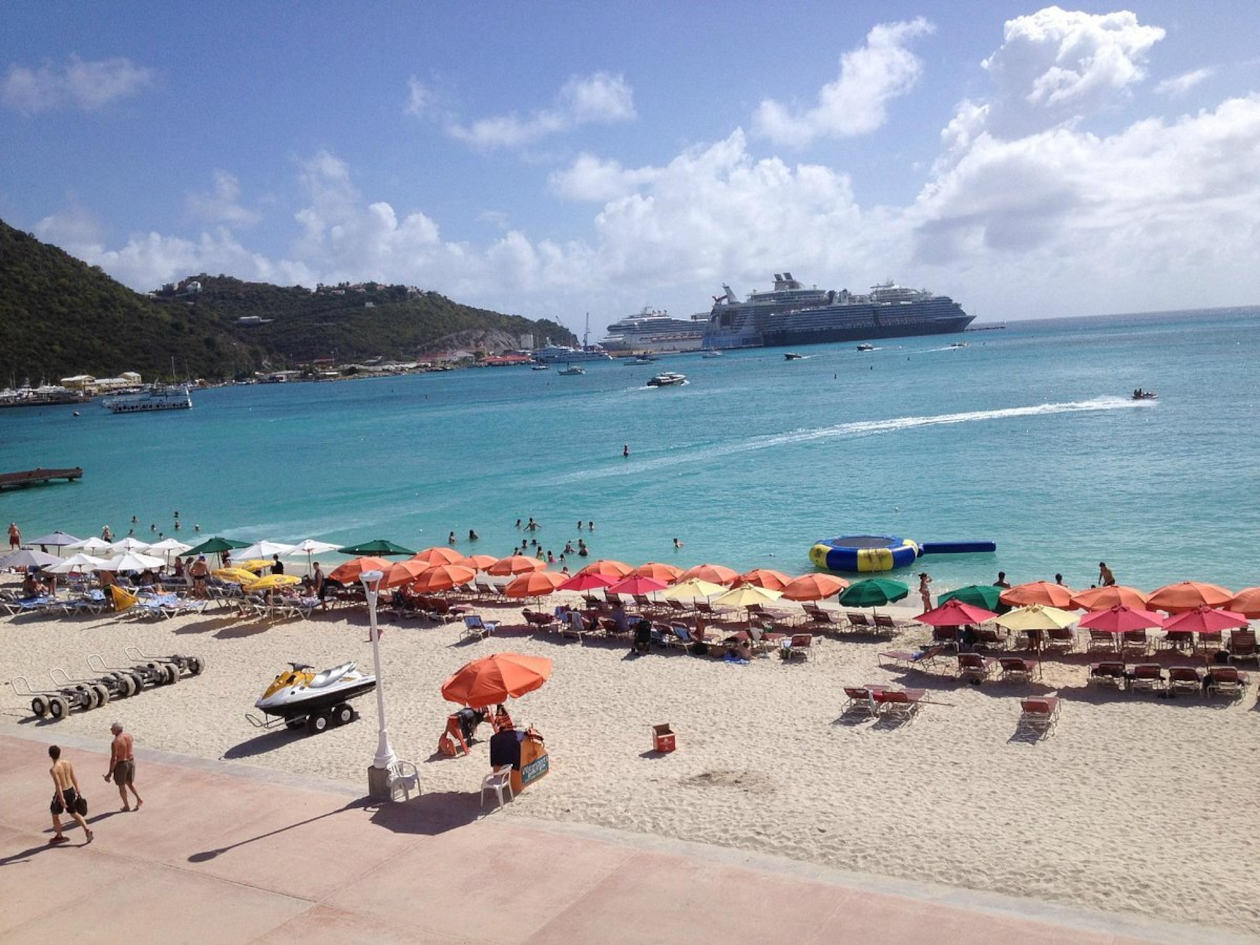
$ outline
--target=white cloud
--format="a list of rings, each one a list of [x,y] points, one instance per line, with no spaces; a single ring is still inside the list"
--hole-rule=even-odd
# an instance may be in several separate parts
[[[841,138],[866,134],[879,128],[886,121],[886,107],[889,100],[909,92],[921,77],[922,62],[906,47],[910,40],[933,31],[933,26],[921,17],[911,21],[877,25],[868,34],[864,45],[846,53],[841,57],[839,77],[819,90],[818,105],[803,111],[795,111],[770,98],[761,103],[753,118],[754,131],[778,144],[799,147],[807,146],[818,138]]]
[[[1175,77],[1163,80],[1156,85],[1154,91],[1158,94],[1174,96],[1182,95],[1212,76],[1215,70],[1206,67],[1184,73]]]
[[[581,153],[568,168],[554,172],[549,176],[549,187],[554,193],[572,200],[603,202],[626,194],[656,179],[661,173],[659,168],[648,167],[628,169],[615,160],[605,160],[587,153]]]
[[[85,61],[72,54],[64,67],[59,67],[46,63],[36,69],[14,64],[9,67],[0,95],[7,106],[27,114],[33,114],[61,107],[71,107],[86,111],[95,111],[114,101],[137,94],[153,83],[154,70],[136,65],[124,57],[93,61]]]
[[[635,117],[632,89],[622,76],[599,72],[586,77],[573,77],[562,87],[552,108],[534,111],[527,119],[512,114],[480,119],[467,126],[452,122],[447,125],[447,134],[476,147],[486,148],[519,146],[589,123],[612,123],[631,120]]]
[[[214,223],[221,223],[233,226],[251,226],[258,222],[260,215],[257,211],[242,206],[239,201],[241,191],[239,181],[234,175],[222,170],[215,170],[214,175],[214,186],[212,192],[188,194],[186,201],[189,209],[194,215]]]
[[[418,117],[425,117],[431,112],[436,100],[435,94],[413,74],[408,80],[408,102],[404,109],[405,113]]]

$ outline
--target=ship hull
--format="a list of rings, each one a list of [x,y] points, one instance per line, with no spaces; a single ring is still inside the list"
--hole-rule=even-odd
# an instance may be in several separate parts
[[[958,333],[963,331],[974,320],[974,316],[964,315],[955,318],[929,323],[908,324],[822,327],[803,330],[787,330],[764,333],[764,346],[783,346],[806,345],[872,339]]]
[[[957,333],[962,331],[975,319],[947,297],[938,297],[927,301],[899,304],[850,304],[772,313],[748,313],[736,318],[730,327],[712,327],[703,340],[706,348],[722,348],[796,346],[861,340]]]

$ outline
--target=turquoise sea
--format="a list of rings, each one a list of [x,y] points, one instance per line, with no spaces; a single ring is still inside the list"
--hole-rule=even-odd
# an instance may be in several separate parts
[[[878,350],[859,353],[851,343],[803,348],[804,360],[786,361],[783,349],[663,357],[652,367],[595,362],[582,377],[510,367],[335,383],[238,386],[195,392],[193,411],[116,417],[98,406],[0,410],[0,470],[82,465],[81,482],[0,492],[0,518],[17,521],[28,538],[56,528],[91,536],[108,522],[120,538],[136,515],[139,538],[173,534],[173,512],[179,509],[184,541],[216,533],[251,539],[352,541],[384,537],[412,548],[444,543],[453,530],[460,550],[507,554],[523,539],[513,522],[532,516],[543,524],[536,537],[558,556],[566,541],[585,537],[594,556],[808,571],[808,549],[817,538],[860,533],[893,534],[923,541],[994,539],[997,554],[923,557],[937,590],[992,579],[1000,568],[1013,583],[1063,574],[1069,584],[1088,587],[1105,559],[1121,581],[1145,588],[1184,578],[1212,580],[1234,588],[1260,584],[1260,360],[1260,308],[1010,323],[1004,330],[874,342]],[[684,387],[651,389],[644,382],[657,370],[682,371],[690,380]],[[1135,404],[1128,395],[1138,386],[1159,391],[1158,401]]]

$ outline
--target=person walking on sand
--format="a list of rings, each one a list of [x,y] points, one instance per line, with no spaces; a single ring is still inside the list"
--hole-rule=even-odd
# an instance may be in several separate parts
[[[1116,584],[1115,578],[1112,572],[1104,562],[1099,562],[1099,576],[1098,581],[1101,586],[1112,586]]]
[[[110,770],[103,776],[107,783],[112,779],[118,788],[123,805],[122,810],[127,812],[132,809],[129,803],[127,790],[130,789],[136,800],[135,809],[139,810],[143,802],[134,785],[135,764],[133,750],[133,738],[131,734],[124,732],[122,724],[116,721],[111,726],[111,731],[114,737],[111,746]]]
[[[21,531],[15,522],[10,522],[8,530],[8,537],[11,551],[19,548],[21,544]]]
[[[925,612],[932,610],[932,601],[929,586],[932,580],[926,571],[919,574],[919,591],[923,608]]]
[[[69,813],[84,831],[86,836],[86,843],[91,843],[95,836],[77,809],[81,793],[72,764],[68,761],[60,758],[61,751],[58,745],[50,745],[48,751],[52,763],[50,774],[54,783],[55,791],[50,807],[55,836],[48,842],[55,844],[67,842],[68,838],[63,835],[60,819],[61,813]]]

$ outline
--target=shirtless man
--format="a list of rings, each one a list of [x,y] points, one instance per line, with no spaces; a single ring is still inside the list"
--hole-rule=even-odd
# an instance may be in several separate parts
[[[49,771],[55,786],[55,794],[49,807],[55,832],[49,843],[55,844],[67,842],[68,838],[63,835],[59,815],[64,812],[68,812],[84,831],[86,836],[86,843],[92,842],[94,835],[84,819],[75,809],[80,793],[74,769],[69,761],[60,759],[60,746],[53,745],[47,750],[53,763]]]
[[[123,805],[122,811],[131,811],[128,799],[127,791],[129,787],[136,800],[135,810],[139,809],[143,802],[134,785],[135,765],[133,751],[133,736],[125,732],[120,722],[114,722],[111,727],[114,737],[111,747],[110,769],[103,777],[107,783],[112,777],[118,788]]]

